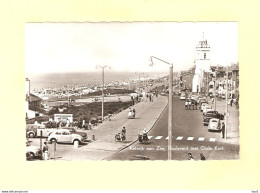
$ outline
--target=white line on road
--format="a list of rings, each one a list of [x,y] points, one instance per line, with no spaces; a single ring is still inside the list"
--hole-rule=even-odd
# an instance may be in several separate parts
[[[215,142],[217,140],[214,138],[210,138],[209,141],[211,142]]]
[[[177,140],[182,140],[183,138],[183,136],[180,136],[175,139]]]
[[[199,137],[198,141],[204,141],[205,138],[203,137]]]
[[[164,136],[158,136],[154,139],[160,139]]]
[[[193,140],[195,138],[193,137],[188,137],[187,140]]]
[[[150,139],[154,136],[148,136],[148,139]]]

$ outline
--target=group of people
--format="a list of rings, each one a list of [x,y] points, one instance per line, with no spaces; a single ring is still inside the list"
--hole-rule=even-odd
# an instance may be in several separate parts
[[[186,111],[188,109],[194,109],[192,110],[197,109],[197,105],[198,105],[197,101],[193,100],[186,100],[185,103],[185,107]]]
[[[194,159],[191,153],[188,153],[188,160],[189,160],[193,161]],[[200,160],[205,161],[206,160],[205,156],[201,153],[200,154]]]
[[[135,118],[136,111],[134,107],[133,109],[129,108],[128,114],[128,118]]]

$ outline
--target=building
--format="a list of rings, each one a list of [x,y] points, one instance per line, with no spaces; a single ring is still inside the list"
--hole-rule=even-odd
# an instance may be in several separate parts
[[[192,82],[192,92],[201,92],[201,87],[203,86],[204,72],[209,72],[210,70],[210,47],[207,42],[207,40],[204,40],[204,36],[202,41],[199,41],[199,43],[196,47],[196,51],[195,68],[195,73]]]
[[[39,97],[30,93],[30,81],[27,77],[25,80],[26,81],[25,88],[25,103],[26,119],[34,118],[38,116],[40,116],[41,103],[42,99]]]

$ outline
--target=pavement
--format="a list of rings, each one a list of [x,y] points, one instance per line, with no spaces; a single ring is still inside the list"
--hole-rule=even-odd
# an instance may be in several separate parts
[[[240,139],[239,130],[239,109],[236,108],[235,105],[230,106],[229,104],[228,107],[228,111],[229,113],[227,125],[226,127],[227,131],[227,139],[223,139],[222,142],[232,144],[239,144],[239,137]],[[226,105],[225,100],[218,99],[216,102],[216,109],[219,113],[224,114],[226,111]],[[213,107],[214,107],[214,103],[209,102],[209,105]]]
[[[150,130],[159,118],[161,114],[167,105],[169,99],[165,96],[154,97],[153,102],[147,101],[143,101],[138,103],[131,107],[136,109],[136,115],[135,119],[128,119],[128,109],[124,110],[117,114],[112,116],[110,121],[107,119],[102,123],[95,127],[91,130],[87,130],[88,138],[91,142],[87,144],[75,149],[72,145],[71,150],[63,153],[58,160],[103,160],[115,153],[120,151],[126,148],[132,144],[137,141],[138,134],[145,128],[148,132]],[[115,142],[115,135],[121,131],[124,126],[126,129],[126,142]]]

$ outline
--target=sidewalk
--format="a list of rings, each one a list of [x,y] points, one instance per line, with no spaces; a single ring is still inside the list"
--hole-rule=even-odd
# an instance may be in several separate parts
[[[167,96],[159,96],[154,98],[154,102],[140,102],[131,107],[136,109],[136,115],[135,119],[128,119],[128,109],[125,110],[115,115],[111,119],[111,121],[107,120],[92,129],[87,131],[89,141],[92,140],[94,135],[95,140],[88,144],[68,152],[62,156],[62,160],[103,160],[113,154],[127,147],[136,141],[138,135],[145,127],[148,132],[150,130],[158,119],[165,108],[168,102]],[[126,129],[126,142],[115,142],[115,135],[121,131],[124,126]]]
[[[227,127],[227,140],[223,139],[222,142],[232,144],[239,144],[239,109],[236,108],[234,104],[233,106],[228,105],[228,111],[229,113]],[[219,113],[224,114],[226,111],[226,105],[225,100],[219,101],[217,99],[216,104],[216,109]],[[213,105],[210,101],[209,105],[213,107],[214,107],[214,103]]]

